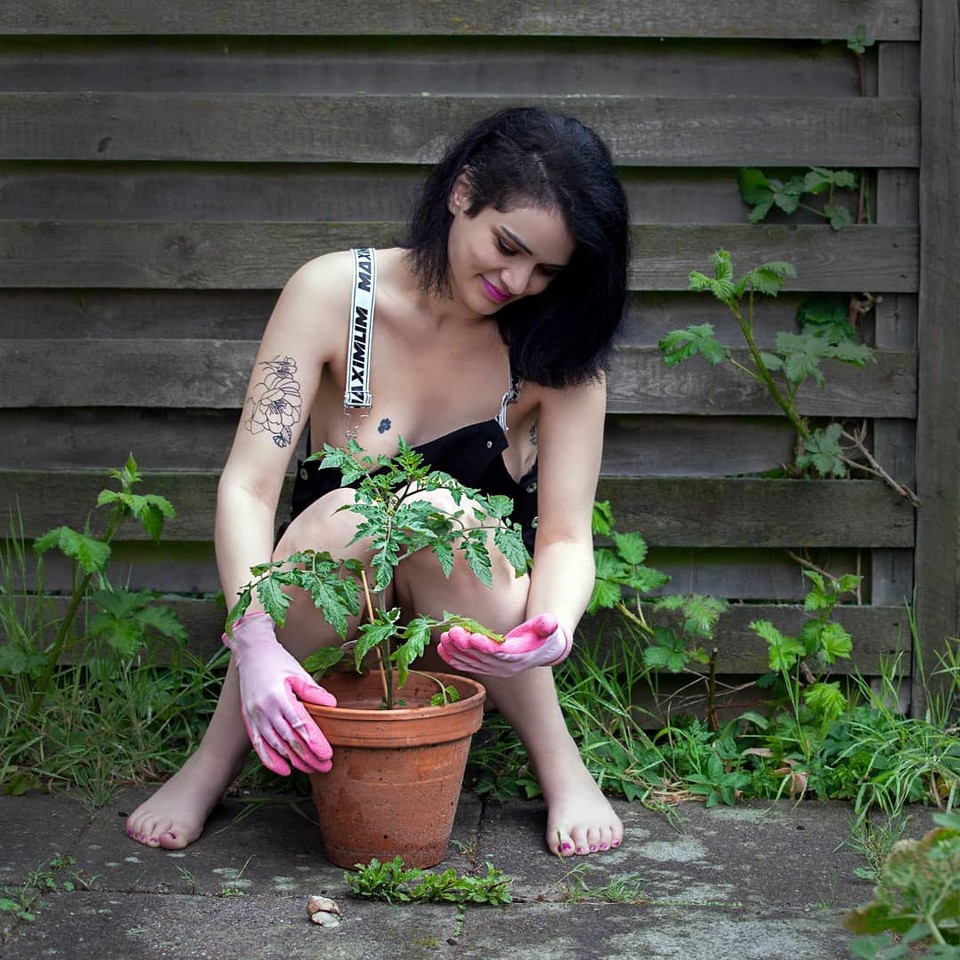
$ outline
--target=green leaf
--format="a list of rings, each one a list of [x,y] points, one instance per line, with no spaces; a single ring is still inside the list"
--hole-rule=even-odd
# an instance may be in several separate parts
[[[796,312],[796,321],[802,333],[811,333],[816,336],[822,337],[835,344],[846,340],[857,342],[857,333],[849,320],[849,307],[846,298],[823,296],[810,298],[801,302]]]
[[[683,330],[669,331],[658,343],[667,365],[674,365],[696,355],[702,355],[711,365],[717,365],[729,356],[729,350],[715,339],[712,324],[707,323],[700,325],[692,325]]]
[[[790,670],[805,653],[804,645],[794,638],[782,634],[769,620],[754,621],[749,624],[750,628],[768,644],[768,661],[771,671],[779,672]]]
[[[824,625],[819,634],[820,650],[820,656],[824,662],[831,665],[840,659],[848,659],[852,653],[852,637],[840,624],[832,622]]]
[[[644,538],[638,533],[632,532],[630,533],[613,533],[613,540],[620,556],[625,563],[636,566],[642,564],[647,556],[648,548]]]
[[[41,554],[55,547],[68,557],[77,561],[85,574],[104,573],[112,552],[109,544],[85,534],[81,534],[69,527],[61,526],[46,533],[35,541],[33,547],[37,554]]]
[[[804,453],[797,458],[796,465],[801,470],[811,467],[822,477],[834,476],[841,479],[847,476],[848,471],[843,459],[843,451],[839,441],[842,430],[841,424],[833,423],[824,428],[815,430],[812,435],[804,440]]]
[[[829,723],[839,718],[847,708],[848,700],[840,690],[839,682],[820,682],[806,688],[803,692],[804,701],[814,714]]]
[[[515,525],[496,527],[494,534],[494,544],[514,570],[518,576],[524,575],[531,565],[531,559],[523,540],[521,527]]]
[[[279,628],[285,625],[286,613],[291,601],[290,597],[284,593],[279,583],[272,579],[266,579],[259,582],[256,588],[257,595],[265,611]]]
[[[611,609],[623,599],[622,589],[619,584],[608,580],[595,579],[594,585],[590,600],[587,607],[587,613],[592,615],[601,609]]]
[[[773,192],[768,179],[761,169],[754,168],[740,168],[738,178],[740,194],[746,204],[753,206],[772,203],[772,196]]]
[[[320,648],[303,660],[303,668],[317,680],[329,670],[343,659],[345,651],[339,646],[335,645]]]
[[[838,204],[826,204],[823,209],[823,214],[827,219],[830,226],[834,231],[838,231],[852,224],[854,219],[848,209]]]
[[[26,647],[21,644],[9,641],[0,645],[0,677],[8,677],[27,676],[36,678],[40,676],[46,663],[46,657],[41,651],[31,647]]]
[[[793,265],[786,261],[771,261],[762,264],[745,274],[738,283],[738,289],[745,290],[751,289],[756,292],[769,296],[776,297],[779,293],[785,280],[795,278],[796,271]]]
[[[863,55],[867,48],[874,45],[875,39],[868,36],[865,25],[859,24],[856,28],[854,34],[847,38],[846,43],[847,47],[853,52],[858,55]]]
[[[462,545],[463,554],[477,579],[486,586],[492,588],[493,584],[490,558],[484,531],[480,530],[471,530],[465,535]]]
[[[611,533],[615,524],[610,501],[595,501],[593,505],[592,518],[592,531],[594,535],[598,535],[605,536]]]
[[[371,623],[367,622],[360,626],[359,633],[354,649],[356,667],[359,671],[364,656],[375,647],[385,642],[391,641],[398,632],[397,625],[401,615],[400,608],[393,608],[387,611],[377,611],[377,621]]]
[[[398,683],[401,688],[407,681],[410,665],[421,656],[431,640],[431,630],[436,621],[423,617],[416,617],[411,619],[399,636],[399,645],[393,655],[398,672]]]

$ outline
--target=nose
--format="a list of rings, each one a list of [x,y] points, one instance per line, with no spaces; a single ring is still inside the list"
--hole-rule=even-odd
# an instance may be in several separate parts
[[[501,279],[506,290],[513,296],[518,296],[526,292],[532,275],[532,267],[524,264],[512,264],[508,269],[504,269],[501,274]]]

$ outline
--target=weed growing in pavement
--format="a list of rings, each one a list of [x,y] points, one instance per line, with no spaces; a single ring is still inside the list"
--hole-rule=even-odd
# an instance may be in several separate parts
[[[30,871],[22,885],[0,885],[0,911],[17,921],[32,922],[37,918],[36,908],[44,895],[51,893],[69,893],[78,890],[89,890],[97,880],[96,876],[87,877],[75,869],[76,861],[72,856],[57,853],[47,862]]]
[[[428,902],[448,902],[460,904],[503,904],[511,901],[510,885],[513,879],[487,862],[485,875],[460,874],[453,868],[438,872],[405,867],[403,860],[399,856],[390,861],[380,862],[376,857],[366,864],[355,864],[356,870],[344,873],[345,882],[355,896],[393,903]]]

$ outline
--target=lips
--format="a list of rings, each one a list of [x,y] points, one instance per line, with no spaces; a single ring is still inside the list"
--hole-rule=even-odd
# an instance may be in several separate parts
[[[501,304],[505,303],[511,299],[510,294],[504,292],[492,284],[485,278],[481,276],[481,280],[488,296],[495,302]]]

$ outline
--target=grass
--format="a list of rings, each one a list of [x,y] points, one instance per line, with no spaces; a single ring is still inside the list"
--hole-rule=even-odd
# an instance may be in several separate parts
[[[162,657],[156,644],[142,643],[127,654],[90,630],[91,621],[98,611],[87,597],[79,607],[66,662],[58,662],[38,700],[38,683],[46,671],[46,658],[57,623],[53,601],[45,592],[42,558],[29,551],[18,519],[0,548],[0,631],[8,639],[0,647],[0,783],[8,794],[70,787],[91,811],[103,807],[119,784],[158,780],[175,771],[203,733],[229,656],[226,650],[205,661],[190,652],[184,639],[165,638]]]

